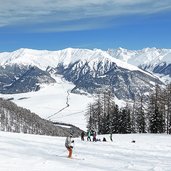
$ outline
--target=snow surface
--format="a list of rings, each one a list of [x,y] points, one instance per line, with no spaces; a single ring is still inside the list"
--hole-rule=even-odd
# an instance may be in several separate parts
[[[73,159],[68,159],[67,156],[68,153],[64,146],[65,137],[55,137],[39,135],[35,135],[12,133],[0,132],[0,171],[53,171],[57,170],[62,171],[130,171],[171,171],[171,136],[163,134],[122,134],[124,135],[117,134],[113,134],[113,142],[109,141],[109,135],[98,136],[98,138],[106,137],[108,142],[93,142],[81,141],[80,138],[74,138]],[[135,143],[132,143],[132,140],[135,140]]]

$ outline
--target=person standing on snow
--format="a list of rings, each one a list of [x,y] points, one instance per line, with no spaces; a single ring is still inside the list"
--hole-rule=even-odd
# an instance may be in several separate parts
[[[97,141],[96,136],[96,132],[94,130],[93,137],[93,142],[96,142]]]
[[[87,134],[87,141],[91,141],[91,131],[89,130]]]
[[[81,136],[81,140],[84,141],[84,137],[85,135],[84,131],[82,131]]]
[[[110,133],[110,140],[113,141],[112,137],[112,133]]]
[[[65,146],[67,149],[69,153],[68,156],[68,158],[72,158],[72,152],[74,140],[71,140],[72,136],[72,134],[66,138],[65,142]]]

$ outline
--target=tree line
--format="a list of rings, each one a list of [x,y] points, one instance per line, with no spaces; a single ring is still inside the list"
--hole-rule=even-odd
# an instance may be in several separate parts
[[[120,107],[114,103],[114,95],[110,90],[106,90],[98,94],[98,95],[94,102],[89,104],[85,115],[87,120],[87,129],[96,131],[98,134],[117,133],[164,133],[171,134],[171,84],[169,84],[163,88],[157,85],[155,87],[153,91],[147,95],[142,94],[138,97],[134,99],[134,102],[128,102],[124,107]]]

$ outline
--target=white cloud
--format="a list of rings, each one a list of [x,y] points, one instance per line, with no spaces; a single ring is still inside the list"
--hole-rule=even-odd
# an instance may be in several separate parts
[[[115,17],[127,15],[135,15],[133,14],[145,15],[162,11],[169,10],[171,9],[171,0],[65,0],[31,0],[27,1],[21,0],[0,0],[0,27],[18,25],[18,26],[29,25],[35,25],[52,23],[50,30],[58,30],[57,27],[60,27],[60,30],[62,30],[61,23],[71,22],[74,21],[78,21],[76,26],[78,31],[79,28],[84,29],[90,28],[89,29],[97,27],[103,27],[104,23],[100,24],[96,24],[92,22],[93,18],[95,19],[100,18]],[[78,22],[84,20],[82,21],[86,20],[87,26],[85,23],[79,26]],[[71,30],[76,29],[76,27],[71,26]],[[70,30],[68,23],[68,28],[65,28],[65,30]],[[90,22],[87,20],[90,19]]]

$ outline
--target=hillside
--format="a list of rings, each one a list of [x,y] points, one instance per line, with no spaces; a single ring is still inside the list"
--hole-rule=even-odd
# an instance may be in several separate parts
[[[60,77],[56,77],[56,83],[48,85],[44,84],[40,90],[35,92],[22,93],[14,94],[0,94],[0,96],[6,99],[13,99],[12,101],[19,106],[28,109],[32,112],[37,114],[42,118],[57,122],[62,122],[71,124],[75,125],[84,130],[86,130],[86,122],[84,114],[85,114],[86,110],[88,104],[93,101],[93,97],[89,95],[89,96],[70,93],[74,86],[73,84],[66,81],[62,78]],[[67,101],[67,97],[69,106],[66,103]],[[69,92],[69,96],[68,96],[68,92]]]
[[[3,131],[19,133],[34,134],[46,135],[57,136],[66,136],[73,132],[74,136],[79,136],[81,132],[81,130],[71,125],[68,127],[60,125],[60,127],[57,123],[55,126],[52,122],[41,118],[37,115],[35,113],[31,113],[28,109],[26,109],[19,107],[15,104],[14,103],[4,99],[0,98],[0,130]]]

